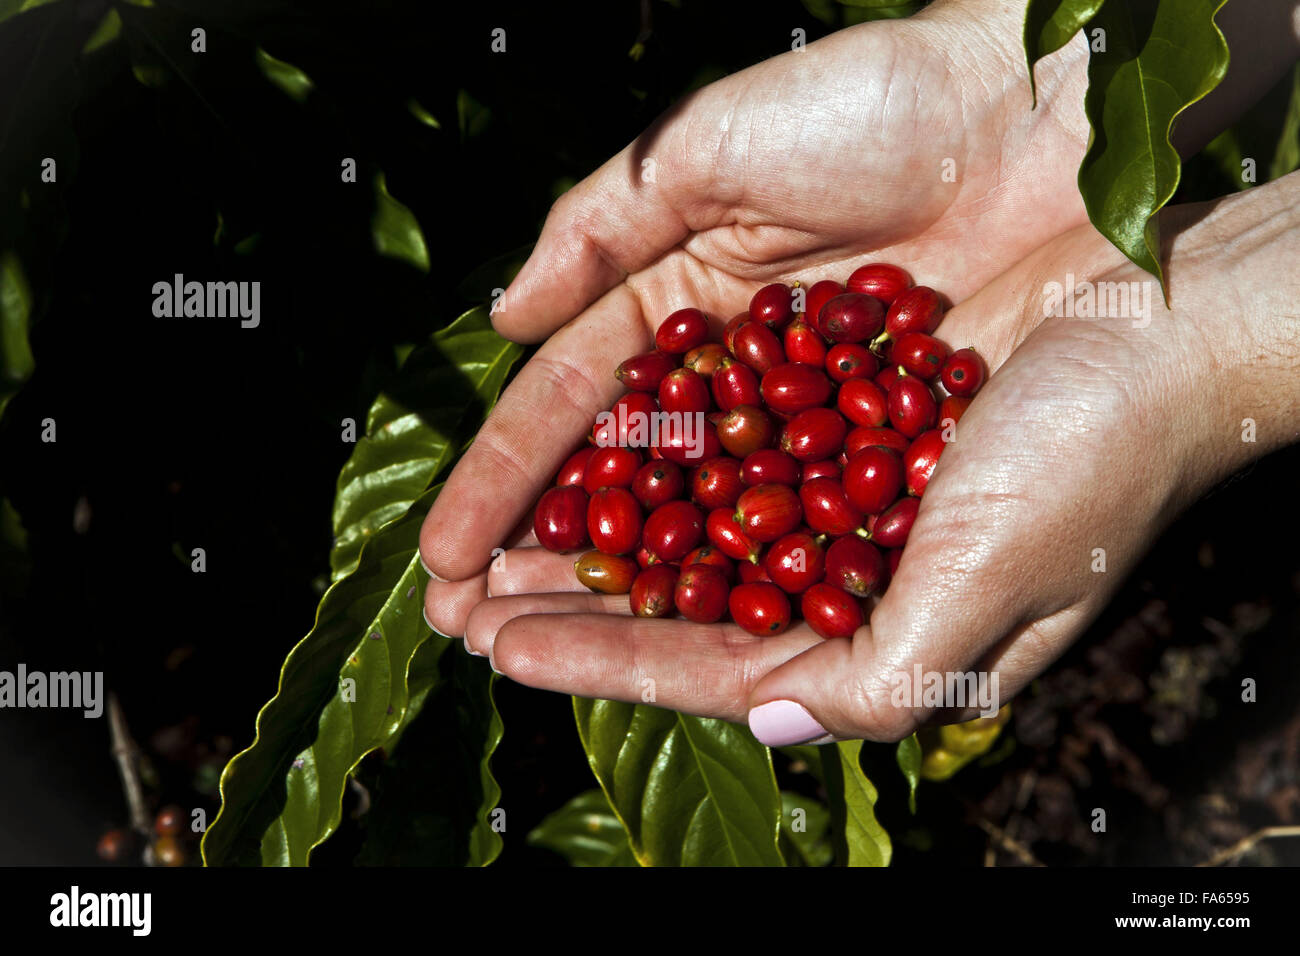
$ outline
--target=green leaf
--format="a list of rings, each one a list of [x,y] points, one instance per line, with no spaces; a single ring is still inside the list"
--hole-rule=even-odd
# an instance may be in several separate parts
[[[372,802],[365,818],[365,841],[356,862],[360,865],[405,866],[484,866],[500,854],[502,839],[492,822],[502,791],[490,771],[489,761],[501,739],[503,726],[492,696],[493,673],[486,663],[463,652],[450,641],[436,637],[421,646],[411,666],[411,700],[404,723],[385,750],[387,757],[371,786]]]
[[[31,569],[31,563],[27,547],[27,533],[21,521],[21,517],[8,498],[0,497],[0,594],[8,598],[15,599],[26,593]]]
[[[451,463],[480,426],[523,349],[493,332],[486,309],[479,307],[462,315],[408,357],[394,385],[379,396],[370,409],[364,437],[360,438],[339,476],[333,512],[334,545],[331,554],[331,567],[335,580],[354,568],[363,543],[383,525],[401,514]]]
[[[300,68],[276,58],[259,47],[255,52],[255,58],[258,69],[269,81],[296,102],[305,102],[315,85]]]
[[[575,797],[558,810],[547,816],[527,837],[527,844],[548,849],[564,857],[571,866],[638,866],[625,829],[611,808],[603,790],[593,789]]]
[[[381,171],[373,178],[375,207],[372,219],[372,232],[374,247],[379,254],[403,261],[422,272],[428,273],[430,267],[429,256],[424,236],[418,221],[413,212],[389,193],[384,175]]]
[[[325,840],[338,825],[346,780],[364,755],[387,744],[402,725],[409,702],[407,671],[417,648],[432,634],[421,614],[426,578],[415,551],[423,518],[439,489],[435,487],[419,499],[401,519],[385,527],[366,544],[356,570],[327,589],[318,609],[315,626],[290,652],[281,671],[278,692],[258,713],[255,743],[232,759],[221,775],[222,807],[204,837],[202,848],[207,865],[306,865],[311,850]]]
[[[813,867],[829,866],[834,860],[834,849],[830,837],[831,815],[829,810],[819,802],[800,794],[782,790],[781,842],[789,865]]]
[[[591,767],[614,811],[627,830],[634,855],[643,866],[714,865],[785,865],[778,848],[780,800],[769,751],[745,728],[720,720],[699,718],[649,706],[573,698],[579,733]]]
[[[1174,121],[1183,110],[1209,93],[1225,75],[1228,64],[1228,44],[1212,18],[1226,0],[1179,0],[1178,4],[1144,0],[1104,4],[1090,25],[1104,29],[1106,51],[1091,53],[1085,108],[1092,128],[1090,143],[1077,177],[1091,223],[1132,261],[1164,283],[1160,260],[1160,239],[1155,214],[1172,198],[1179,181],[1182,163],[1169,138]]]
[[[18,257],[12,252],[0,253],[0,417],[4,413],[6,406],[32,374],[35,365],[28,336],[33,304],[32,293]]]
[[[12,17],[56,1],[54,0],[0,0],[0,24]]]
[[[922,747],[915,733],[899,742],[896,752],[897,764],[907,780],[909,785],[909,807],[912,814],[916,814],[916,794],[918,785],[921,778],[922,758]]]
[[[873,809],[877,799],[877,791],[861,770],[860,761],[862,740],[854,740],[820,746],[824,781],[829,798],[837,861],[851,867],[888,865],[892,852],[889,837],[876,819]]]
[[[1026,10],[1023,37],[1027,66],[1034,106],[1036,107],[1036,87],[1033,68],[1037,61],[1063,47],[1096,15],[1105,0],[1030,0]]]

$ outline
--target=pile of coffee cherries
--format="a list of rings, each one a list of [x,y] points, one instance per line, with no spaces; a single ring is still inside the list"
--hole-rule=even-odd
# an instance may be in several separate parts
[[[709,318],[695,307],[676,311],[657,329],[655,350],[628,358],[615,373],[628,392],[598,418],[587,442],[568,459],[535,510],[534,529],[540,545],[555,552],[573,552],[592,545],[574,564],[578,580],[595,592],[630,595],[632,613],[646,618],[679,614],[692,622],[715,623],[726,615],[752,635],[778,635],[790,625],[796,599],[801,617],[823,638],[850,637],[864,622],[864,600],[882,593],[896,569],[927,483],[961,415],[985,379],[984,365],[972,349],[952,350],[932,335],[944,313],[939,295],[896,266],[876,262],[854,270],[845,286],[828,279],[804,288],[775,282],[757,291],[746,310],[726,324],[722,343],[709,342]]]

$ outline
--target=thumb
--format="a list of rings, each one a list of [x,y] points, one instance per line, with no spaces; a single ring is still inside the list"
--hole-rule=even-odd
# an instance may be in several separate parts
[[[706,89],[674,106],[638,138],[561,197],[551,208],[534,250],[493,311],[494,328],[505,337],[522,343],[544,340],[632,272],[642,270],[688,237],[693,228],[703,228],[713,223],[688,222],[684,213],[702,205],[712,180],[702,158],[712,154],[707,144],[687,142],[686,126],[709,129],[717,125],[699,121],[699,113],[709,113],[714,96]]]

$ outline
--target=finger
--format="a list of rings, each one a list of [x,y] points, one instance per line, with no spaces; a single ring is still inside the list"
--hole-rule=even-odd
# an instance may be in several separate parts
[[[534,687],[594,698],[643,702],[689,714],[744,721],[750,692],[757,677],[823,640],[802,624],[774,637],[755,637],[733,624],[706,625],[676,620],[572,614],[542,614],[513,617],[498,629],[492,649],[493,668],[515,681]]]
[[[631,273],[639,271],[682,242],[694,230],[714,224],[721,214],[696,209],[714,185],[715,170],[704,159],[711,152],[699,139],[698,117],[711,115],[721,94],[708,88],[686,98],[598,170],[565,193],[551,209],[532,254],[504,294],[492,320],[501,335],[519,342],[537,342],[546,338]],[[694,139],[688,137],[687,124],[695,125]]]
[[[425,623],[440,637],[460,637],[464,635],[468,618],[473,608],[488,598],[488,573],[481,573],[462,581],[442,582],[432,579],[426,585],[423,609]],[[508,539],[510,546],[525,547],[537,544],[529,522],[516,526]]]
[[[503,625],[514,618],[537,614],[595,614],[630,617],[631,611],[626,595],[602,595],[585,591],[581,593],[535,593],[493,598],[477,605],[471,613],[466,626],[465,637],[468,646],[477,654],[490,655],[497,633]]]
[[[608,295],[546,343],[526,365],[505,393],[452,473],[425,520],[420,537],[420,552],[427,568],[443,580],[460,580],[485,568],[493,549],[527,514],[571,451],[574,437],[589,433],[597,413],[608,408],[623,391],[613,372],[626,356],[650,348],[651,338],[633,297],[622,287]]]
[[[586,591],[586,587],[577,580],[574,567],[577,554],[557,554],[538,547],[510,550],[498,556],[489,569],[487,587],[489,595],[494,598],[508,595],[555,592]]]

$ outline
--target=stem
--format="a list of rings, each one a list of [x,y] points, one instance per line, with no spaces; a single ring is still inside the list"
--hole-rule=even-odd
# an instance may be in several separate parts
[[[120,703],[115,693],[109,692],[108,713],[112,755],[116,764],[128,806],[132,829],[148,840],[150,833],[150,823],[138,770],[139,749],[128,730]],[[151,854],[146,854],[146,865],[152,865]]]

